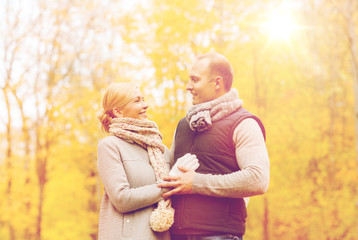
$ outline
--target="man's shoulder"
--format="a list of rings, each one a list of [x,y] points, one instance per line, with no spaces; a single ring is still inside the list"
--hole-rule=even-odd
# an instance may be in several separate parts
[[[182,122],[187,122],[187,118],[185,117],[184,117],[180,119],[179,122],[179,123]]]
[[[231,118],[238,124],[242,121],[248,118],[251,118],[259,122],[261,121],[256,115],[250,112],[246,109],[242,107],[241,107],[235,111],[230,115],[229,114],[229,118]]]
[[[232,113],[234,114],[232,115],[236,115],[236,116],[238,115],[242,117],[255,116],[254,114],[253,114],[243,107],[241,107]]]
[[[184,118],[180,119],[177,125],[177,129],[179,126],[185,125],[189,125],[188,121],[186,117],[182,117]]]
[[[266,133],[265,128],[260,118],[255,115],[244,108],[242,107],[236,111],[237,116],[236,121],[232,130],[234,130],[235,131],[238,126],[243,122],[245,122],[252,125],[259,125],[260,128],[264,137],[265,140],[266,138]]]

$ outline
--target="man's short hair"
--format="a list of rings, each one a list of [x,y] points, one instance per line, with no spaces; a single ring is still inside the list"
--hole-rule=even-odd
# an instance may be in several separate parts
[[[208,60],[208,66],[210,70],[210,77],[212,77],[221,76],[223,80],[224,84],[225,90],[229,91],[231,88],[233,81],[233,69],[229,61],[222,55],[218,53],[213,52],[211,53],[207,53],[198,57],[197,60],[201,60],[206,59]]]

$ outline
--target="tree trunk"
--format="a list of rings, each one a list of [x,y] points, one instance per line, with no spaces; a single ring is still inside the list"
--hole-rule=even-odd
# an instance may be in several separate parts
[[[11,108],[7,93],[7,89],[6,91],[7,86],[5,86],[4,90],[3,88],[4,96],[7,108],[8,121],[6,127],[6,137],[8,145],[7,147],[6,154],[6,160],[7,178],[7,182],[6,180],[7,185],[6,194],[8,211],[10,211],[10,216],[12,215],[11,210],[12,212],[12,200],[11,196],[12,192],[12,134],[11,129],[12,131],[11,124],[12,124],[11,117],[11,113],[10,108]],[[10,219],[8,219],[8,227],[10,238],[10,240],[15,240],[15,233],[14,228]]]
[[[358,10],[358,4],[349,0],[346,3],[346,12],[347,12],[346,16],[348,35],[350,46],[352,72],[354,84],[354,94],[355,98],[354,103],[354,112],[355,126],[356,160],[358,166],[358,61],[358,47],[357,36],[355,30],[355,23],[353,17],[353,13]],[[358,197],[356,200],[356,212],[357,216],[356,219],[358,219]],[[358,232],[358,221],[357,223],[357,234]],[[358,185],[357,187],[357,193],[358,191]],[[357,172],[358,174],[358,167]]]
[[[37,126],[36,143],[36,166],[38,181],[39,188],[38,203],[38,208],[37,206],[38,214],[36,224],[36,235],[35,239],[37,240],[41,240],[42,230],[43,205],[45,185],[47,181],[46,175],[47,159],[47,152],[43,152],[43,151],[47,151],[47,145],[46,143],[45,147],[41,145],[40,140],[40,133],[39,126]]]
[[[264,196],[264,213],[263,224],[264,240],[269,240],[269,215],[268,200],[267,196]]]
[[[255,83],[255,91],[254,91],[256,98],[256,102],[257,112],[258,116],[262,116],[262,112],[264,100],[264,96],[262,96],[261,92],[262,82],[260,82],[259,70],[259,53],[257,49],[253,49],[253,76]],[[264,194],[263,199],[263,210],[264,210],[262,223],[263,235],[263,240],[268,240],[270,239],[269,230],[269,213],[268,196]]]
[[[91,212],[96,213],[99,211],[98,206],[98,199],[96,198],[97,194],[97,185],[93,185],[90,187],[91,197],[89,200],[89,205],[88,211]],[[91,179],[97,177],[97,175],[95,169],[90,170],[89,179]],[[97,238],[98,232],[96,231],[92,233],[91,232],[90,236],[92,240],[97,240]],[[92,158],[95,159],[97,158]],[[97,227],[96,228],[97,230]]]
[[[24,101],[20,99],[16,92],[16,89],[12,88],[11,87],[11,91],[17,102],[21,114],[22,122],[22,133],[24,137],[25,147],[24,168],[26,172],[26,175],[24,184],[24,188],[26,193],[30,193],[30,183],[31,175],[30,166],[30,148],[31,142],[29,130],[27,123],[26,117],[24,112],[23,103]],[[28,216],[30,216],[31,204],[31,197],[27,195],[25,202],[24,201],[25,209],[23,215]],[[27,225],[25,228],[24,233],[24,239],[29,240],[31,239],[31,235],[30,230],[31,226]]]
[[[39,196],[38,209],[38,213],[36,225],[36,240],[41,240],[42,226],[42,216],[43,208],[44,190],[45,184],[43,183],[39,183]]]

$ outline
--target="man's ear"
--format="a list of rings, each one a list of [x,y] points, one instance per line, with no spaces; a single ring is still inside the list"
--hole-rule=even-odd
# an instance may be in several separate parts
[[[223,89],[224,87],[224,82],[222,77],[221,76],[217,76],[214,80],[215,85],[215,89],[218,90]]]
[[[112,111],[114,116],[119,117],[123,117],[122,111],[121,111],[117,108],[113,108]]]

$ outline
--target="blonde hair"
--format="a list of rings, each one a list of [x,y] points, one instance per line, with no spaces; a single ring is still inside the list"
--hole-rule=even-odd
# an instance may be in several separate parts
[[[109,126],[111,122],[111,119],[115,117],[113,113],[113,108],[120,108],[126,105],[131,100],[134,95],[136,90],[138,87],[137,85],[131,82],[123,82],[121,83],[113,83],[107,88],[103,97],[102,104],[103,108],[101,112],[98,116],[98,118],[102,125],[102,130],[108,133],[109,131]]]

